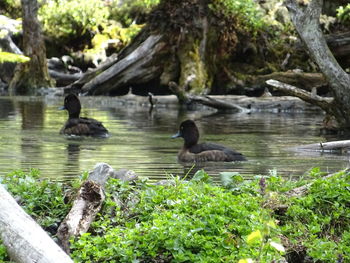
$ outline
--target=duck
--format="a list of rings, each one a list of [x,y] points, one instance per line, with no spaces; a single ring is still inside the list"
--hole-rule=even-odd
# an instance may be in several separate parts
[[[81,105],[80,101],[77,95],[73,94],[70,94],[65,97],[64,102],[64,106],[60,107],[61,110],[67,110],[69,115],[68,119],[60,131],[60,134],[80,136],[105,137],[109,137],[109,133],[102,123],[94,119],[90,118],[80,117]]]
[[[178,160],[181,162],[209,162],[207,161],[220,162],[245,161],[247,160],[244,155],[232,149],[226,147],[222,145],[214,143],[203,143],[197,144],[200,136],[197,126],[193,120],[184,120],[180,125],[178,133],[177,133],[171,137],[174,138],[182,137],[184,140],[184,144],[182,148],[178,154]]]

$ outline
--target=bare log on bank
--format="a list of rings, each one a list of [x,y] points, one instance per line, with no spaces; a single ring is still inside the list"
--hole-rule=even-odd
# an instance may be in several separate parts
[[[323,142],[317,143],[304,145],[291,148],[292,150],[315,151],[329,152],[334,151],[348,151],[350,148],[350,140],[342,140],[340,141],[327,142]]]
[[[23,210],[1,184],[0,187],[0,233],[1,239],[6,248],[11,260],[20,263],[71,263],[73,262],[67,255],[48,235],[30,216],[26,214]]]
[[[100,210],[104,200],[105,200],[104,187],[107,181],[111,177],[129,181],[137,179],[136,175],[130,171],[124,169],[117,172],[110,166],[105,163],[99,163],[95,165],[94,170],[90,173],[88,178],[82,185],[79,190],[76,198],[70,211],[59,227],[57,232],[57,236],[63,249],[69,254],[70,248],[70,244],[69,240],[73,237],[77,237],[87,232],[96,215]]]

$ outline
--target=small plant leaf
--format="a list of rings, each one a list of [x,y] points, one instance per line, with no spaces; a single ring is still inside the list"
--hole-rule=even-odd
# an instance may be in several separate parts
[[[256,230],[258,231],[255,231],[248,235],[247,239],[247,243],[250,244],[251,244],[257,241],[261,241],[262,239],[262,235],[260,230]]]
[[[272,247],[281,252],[285,252],[285,249],[283,245],[279,243],[277,243],[273,241],[271,241],[270,244]]]

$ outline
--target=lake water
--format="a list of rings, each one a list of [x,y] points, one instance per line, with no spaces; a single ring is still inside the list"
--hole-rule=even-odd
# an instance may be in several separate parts
[[[27,170],[34,167],[40,170],[42,177],[63,180],[70,180],[93,168],[97,162],[106,162],[117,170],[123,168],[134,170],[139,176],[148,177],[155,180],[168,178],[173,175],[183,176],[187,172],[189,167],[177,162],[177,153],[183,143],[182,139],[170,139],[171,135],[176,134],[180,122],[188,118],[195,119],[201,134],[201,141],[209,141],[223,144],[243,153],[247,158],[248,162],[230,163],[206,163],[204,168],[216,181],[220,172],[238,172],[247,178],[257,175],[266,175],[275,170],[279,174],[288,177],[300,176],[313,167],[321,167],[322,171],[331,172],[345,168],[348,164],[348,155],[315,153],[305,153],[292,151],[287,149],[294,146],[327,141],[319,132],[323,114],[283,113],[219,114],[209,110],[201,111],[185,111],[174,108],[155,108],[150,114],[147,107],[135,107],[120,104],[110,105],[111,98],[105,101],[103,97],[82,98],[82,116],[92,117],[102,121],[112,136],[105,139],[83,138],[71,138],[58,134],[67,118],[67,112],[58,110],[63,103],[63,97],[40,98],[20,97],[0,97],[0,175],[18,169]]]

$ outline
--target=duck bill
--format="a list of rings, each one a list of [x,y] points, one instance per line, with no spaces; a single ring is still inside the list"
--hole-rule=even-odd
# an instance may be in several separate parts
[[[170,137],[172,138],[176,138],[181,137],[181,133],[179,132],[174,135]]]
[[[57,109],[59,110],[65,110],[66,109],[65,106],[62,106]]]

